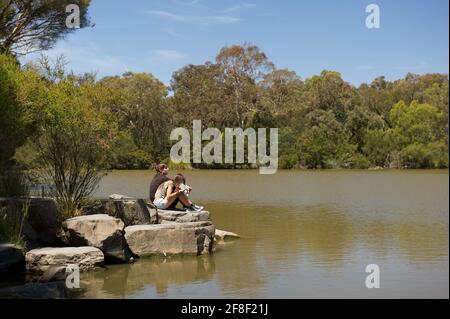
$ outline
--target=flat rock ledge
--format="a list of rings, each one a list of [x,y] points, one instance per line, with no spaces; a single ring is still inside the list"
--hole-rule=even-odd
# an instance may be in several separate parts
[[[130,226],[125,228],[125,237],[132,253],[138,256],[185,254],[193,254],[197,255],[206,254],[212,252],[215,229],[215,226],[208,220],[203,222],[192,222],[180,223],[172,222],[164,224],[148,225],[140,225]]]
[[[159,223],[163,224],[168,221],[172,222],[185,223],[190,222],[211,221],[210,212],[206,211],[195,212],[187,211],[165,210],[158,209],[158,215]]]
[[[91,246],[100,249],[105,255],[106,262],[127,262],[131,256],[124,237],[124,228],[125,226],[122,220],[105,214],[97,214],[93,215],[80,216],[68,219],[62,224],[66,232],[68,240],[71,246],[77,247],[84,246]]]
[[[85,247],[72,247],[54,248],[50,247],[35,249],[27,252],[25,256],[26,266],[26,270],[28,274],[41,275],[45,275],[46,272],[51,272],[56,267],[66,267],[69,265],[78,265],[80,271],[90,270],[104,265],[104,255],[100,249],[93,247],[83,246]]]

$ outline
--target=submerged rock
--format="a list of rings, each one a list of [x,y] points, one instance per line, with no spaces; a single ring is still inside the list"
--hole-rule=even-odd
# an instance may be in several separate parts
[[[176,223],[177,222],[153,225],[142,225],[130,226],[125,228],[125,237],[132,253],[138,256],[153,255],[188,254],[192,254],[201,255],[212,251],[215,227],[212,223],[208,221],[198,222]]]
[[[77,265],[81,271],[82,271],[104,266],[104,255],[100,249],[93,247],[83,246],[85,247],[71,247],[55,248],[49,247],[32,250],[26,253],[25,257],[27,273],[33,275],[40,276],[58,266],[66,267],[69,265]]]
[[[70,218],[63,223],[70,245],[75,247],[82,246],[91,246],[100,249],[104,254],[107,262],[128,261],[131,256],[124,237],[124,228],[125,226],[121,219],[104,214],[98,214],[94,215],[89,215]]]
[[[219,242],[233,239],[237,239],[241,237],[239,235],[232,232],[216,229],[215,232],[215,240]]]
[[[8,275],[10,274],[23,272],[25,269],[25,260],[24,255],[21,249],[12,244],[0,244],[0,276]]]

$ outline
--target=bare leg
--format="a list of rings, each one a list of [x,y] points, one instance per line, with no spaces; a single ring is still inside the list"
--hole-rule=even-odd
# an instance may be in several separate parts
[[[187,206],[191,206],[192,204],[192,203],[183,191],[182,193],[180,193],[178,197],[179,199],[183,204],[183,205]]]
[[[183,205],[187,206],[191,206],[192,204],[192,203],[188,198],[185,193],[181,193],[177,196],[171,197],[167,197],[167,202],[165,206],[165,208],[167,208],[171,206],[174,201],[178,198],[183,204]]]

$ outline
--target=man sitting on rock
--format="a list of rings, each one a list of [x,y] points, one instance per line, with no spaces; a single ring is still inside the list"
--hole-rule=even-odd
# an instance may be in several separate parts
[[[158,209],[176,209],[177,202],[181,202],[186,209],[194,211],[201,211],[203,207],[198,206],[194,204],[189,200],[187,196],[183,190],[179,188],[180,183],[175,183],[167,176],[170,168],[165,164],[158,164],[155,168],[157,172],[150,184],[150,191],[149,195],[151,202],[155,204]],[[155,202],[155,195],[157,192],[159,188],[158,197]]]

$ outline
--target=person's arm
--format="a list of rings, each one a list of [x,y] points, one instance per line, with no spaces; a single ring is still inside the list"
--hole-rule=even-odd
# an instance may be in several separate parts
[[[167,200],[171,200],[172,198],[176,198],[182,191],[178,189],[177,190],[172,182],[168,187],[166,195]]]

